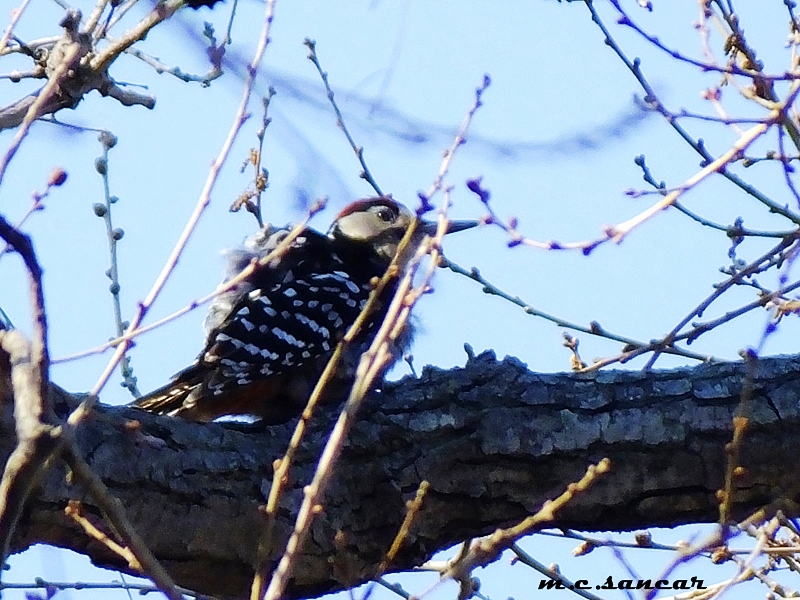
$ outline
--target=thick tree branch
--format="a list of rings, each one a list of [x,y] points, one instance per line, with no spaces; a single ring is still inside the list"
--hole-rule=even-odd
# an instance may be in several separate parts
[[[673,371],[543,375],[532,373],[514,358],[499,362],[486,353],[451,371],[428,368],[419,380],[407,378],[371,398],[354,427],[295,574],[289,593],[295,597],[317,594],[372,578],[406,515],[405,501],[413,498],[422,480],[431,482],[421,510],[389,570],[399,570],[418,564],[440,549],[522,519],[583,475],[588,464],[608,456],[612,470],[560,511],[553,525],[585,530],[629,529],[717,519],[716,492],[724,484],[728,443],[746,375],[744,364],[720,364]],[[252,577],[264,514],[258,511],[270,489],[273,461],[283,454],[294,424],[250,431],[231,424],[195,424],[130,409],[101,406],[77,431],[77,445],[86,461],[125,506],[128,516],[150,549],[180,585],[220,596],[245,597]],[[755,367],[753,398],[740,410],[750,421],[740,453],[745,475],[736,479],[732,515],[738,519],[767,504],[796,514],[800,466],[794,456],[800,441],[800,357],[762,359]],[[42,541],[88,554],[96,563],[126,568],[117,557],[78,530],[63,512],[67,500],[80,499],[86,512],[94,506],[84,490],[66,483],[63,472],[53,469],[39,490],[33,492],[12,544],[16,551]],[[279,557],[334,415],[322,413],[309,430],[285,494],[275,531],[273,566]],[[13,426],[6,412],[0,424],[0,459],[5,460],[12,448]],[[63,415],[80,400],[54,387],[52,397],[58,413]]]

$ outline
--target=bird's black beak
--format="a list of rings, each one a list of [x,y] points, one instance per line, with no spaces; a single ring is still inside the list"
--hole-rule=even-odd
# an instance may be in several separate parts
[[[474,220],[453,220],[448,223],[446,234],[454,233],[479,226],[479,222]],[[434,236],[438,228],[438,222],[432,221],[420,220],[420,227],[425,234]]]

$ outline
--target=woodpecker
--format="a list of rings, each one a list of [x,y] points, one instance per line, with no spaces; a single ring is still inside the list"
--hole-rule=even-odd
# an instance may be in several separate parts
[[[205,319],[205,346],[194,363],[173,377],[169,383],[134,402],[134,406],[154,413],[171,415],[205,423],[225,415],[252,415],[266,424],[283,423],[301,412],[335,348],[367,303],[376,277],[381,277],[389,266],[405,233],[417,217],[407,208],[386,196],[354,201],[339,213],[326,235],[306,227],[282,255],[257,269],[249,278],[216,298]],[[354,379],[359,357],[369,346],[385,316],[397,285],[396,279],[382,291],[376,307],[344,355],[333,378],[326,387],[323,402],[341,399]],[[267,226],[249,238],[241,248],[227,254],[227,281],[251,262],[264,257],[289,235],[292,227],[278,228]],[[411,244],[436,231],[436,223],[419,220]],[[392,350],[395,360],[400,358],[412,335],[407,329]],[[476,226],[476,221],[452,221],[447,234]]]

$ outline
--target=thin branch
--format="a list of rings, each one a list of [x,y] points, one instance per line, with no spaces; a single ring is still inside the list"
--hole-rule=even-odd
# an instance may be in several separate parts
[[[109,45],[92,57],[89,66],[94,72],[104,73],[118,56],[138,41],[144,39],[150,30],[160,23],[168,19],[183,6],[184,0],[167,0],[159,4],[138,23],[125,32],[120,38],[110,41]]]
[[[45,471],[52,463],[51,458],[60,451],[63,439],[59,429],[45,423],[47,413],[46,396],[41,396],[40,374],[36,357],[37,353],[18,331],[0,331],[0,351],[8,354],[11,371],[17,444],[6,463],[0,481],[0,564],[4,564],[9,552],[11,539],[28,497]],[[0,580],[3,572],[0,568]]]
[[[260,538],[258,564],[251,588],[251,600],[260,600],[265,594],[267,578],[268,543],[272,538],[281,496],[285,488],[293,461],[324,391],[334,375],[348,347],[363,328],[368,318],[378,309],[379,299],[388,285],[397,278],[398,267],[397,260],[412,238],[414,227],[410,227],[400,244],[397,254],[389,267],[374,287],[364,307],[343,338],[337,345],[318,380],[296,425],[284,456],[275,463],[275,470],[265,510],[267,521]]]
[[[636,216],[615,226],[608,228],[605,238],[601,238],[596,242],[592,242],[588,244],[595,244],[600,241],[612,240],[616,243],[620,243],[631,231],[671,205],[690,189],[692,189],[709,176],[713,174],[724,170],[725,166],[738,156],[767,131],[771,125],[767,123],[761,123],[748,130],[733,144],[729,150],[688,179],[676,190],[667,194],[664,198]],[[790,97],[792,101],[800,88],[796,87]]]
[[[70,468],[75,478],[84,486],[103,513],[104,517],[125,542],[141,566],[144,573],[148,575],[158,587],[165,594],[172,600],[182,600],[182,595],[171,578],[149,549],[144,541],[138,534],[128,518],[119,500],[112,495],[99,477],[95,474],[77,451],[73,443],[65,445],[63,457]]]
[[[262,168],[263,152],[263,143],[267,128],[271,122],[268,111],[271,100],[276,92],[274,88],[270,86],[267,95],[262,98],[263,111],[262,124],[256,134],[258,142],[257,148],[251,148],[248,158],[242,165],[240,172],[244,172],[248,164],[253,166],[254,173],[252,189],[246,189],[231,205],[229,210],[236,213],[243,207],[256,218],[259,228],[263,228],[264,224],[262,213],[262,195],[269,184],[269,173],[266,168]]]
[[[738,219],[734,225],[727,226],[716,223],[697,214],[682,205],[679,201],[673,202],[673,207],[683,214],[701,225],[714,229],[725,232],[728,237],[732,239],[736,239],[742,237],[762,237],[783,238],[794,233],[794,230],[790,231],[770,231],[754,230],[743,227],[741,222]],[[647,163],[644,155],[639,155],[634,159],[634,163],[642,169],[644,181],[648,183],[662,196],[668,193],[664,182],[658,182],[653,175]]]
[[[385,196],[378,184],[372,175],[366,163],[364,156],[364,148],[356,144],[352,136],[347,128],[342,114],[335,100],[333,91],[329,83],[328,77],[328,73],[324,71],[318,59],[316,52],[316,42],[306,37],[304,43],[309,50],[308,58],[315,66],[322,80],[326,90],[328,99],[332,106],[337,118],[337,125],[344,133],[362,167],[362,171],[358,176],[368,182],[379,196]]]
[[[166,263],[146,297],[141,303],[126,332],[135,331],[163,288],[176,265],[208,204],[219,173],[229,154],[234,141],[247,117],[247,107],[259,66],[269,40],[269,35],[274,13],[275,0],[267,0],[265,7],[265,14],[261,33],[253,59],[248,66],[248,75],[245,81],[241,101],[231,128],[220,152],[211,167],[206,182],[196,205],[187,223]],[[128,340],[120,344],[84,402],[70,415],[69,422],[74,425],[85,417],[97,401],[97,396],[131,344]]]
[[[0,56],[5,52],[8,42],[12,35],[14,28],[29,4],[31,0],[22,0],[20,6],[11,11],[10,19],[2,38],[0,38]]]
[[[32,201],[30,206],[14,226],[15,230],[20,230],[29,217],[36,212],[44,210],[43,200],[48,196],[53,187],[58,187],[64,184],[67,178],[67,172],[60,168],[54,168],[51,172],[43,191],[35,191],[31,194]],[[13,247],[10,243],[6,242],[2,250],[0,250],[0,258],[7,253],[11,251]]]
[[[552,522],[557,512],[581,493],[595,483],[598,478],[611,470],[611,462],[607,459],[602,459],[598,464],[589,466],[585,474],[580,480],[569,485],[565,491],[556,498],[545,502],[541,509],[514,526],[504,529],[497,529],[493,534],[475,542],[457,559],[451,562],[449,568],[443,575],[459,581],[468,580],[472,571],[479,566],[484,566],[497,559],[503,551],[511,547],[523,536],[533,532],[542,527],[544,523]]]
[[[584,0],[593,20],[604,34],[606,43],[617,55],[634,76],[645,92],[645,101],[655,110],[661,114],[677,134],[694,150],[703,158],[704,163],[710,163],[715,159],[700,141],[694,139],[676,120],[673,113],[669,112],[658,99],[657,94],[644,75],[641,69],[641,63],[638,58],[632,61],[628,58],[614,39],[593,5],[592,0]],[[800,226],[800,215],[789,210],[783,205],[773,200],[729,170],[725,169],[720,172],[728,180],[766,206],[773,213],[780,214],[795,224]]]
[[[157,58],[148,54],[137,48],[132,47],[125,50],[126,53],[131,55],[145,63],[154,69],[159,74],[165,73],[173,76],[182,81],[200,83],[202,87],[206,87],[213,81],[224,75],[222,69],[216,65],[212,65],[211,69],[206,73],[201,75],[197,75],[184,72],[179,66],[170,67]]]
[[[142,572],[142,567],[135,555],[131,550],[117,543],[102,531],[89,519],[81,513],[81,502],[74,500],[68,503],[64,513],[83,529],[85,533],[100,543],[114,553],[124,559],[129,568],[137,572]]]
[[[425,497],[428,492],[430,485],[427,480],[423,480],[418,489],[414,499],[407,503],[406,515],[386,555],[378,568],[377,577],[383,574],[392,563],[408,537],[412,526],[422,507]]]
[[[736,318],[756,308],[767,306],[778,298],[790,292],[800,288],[800,281],[795,281],[794,283],[787,285],[767,294],[764,294],[752,302],[732,311],[727,312],[719,318],[710,321],[699,323],[693,323],[691,330],[676,336],[674,340],[679,341],[685,340],[691,342],[704,333]]]
[[[52,413],[49,401],[49,357],[47,339],[47,322],[42,284],[42,272],[29,237],[15,229],[0,215],[0,237],[13,246],[24,262],[29,274],[32,311],[34,316],[34,340],[29,344],[20,333],[15,331],[0,331],[0,345],[9,358],[11,369],[11,382],[14,392],[14,416],[17,444],[6,464],[0,482],[0,564],[4,564],[9,550],[11,538],[28,496],[42,474],[50,465],[52,457],[61,450],[62,440],[60,430],[47,423]]]
[[[468,186],[483,202],[490,214],[484,221],[497,226],[510,235],[508,246],[513,247],[521,244],[533,248],[549,250],[578,250],[587,255],[599,246],[609,242],[620,243],[634,230],[644,223],[675,203],[678,199],[714,173],[727,172],[726,167],[767,131],[773,123],[763,122],[746,131],[726,152],[689,178],[679,187],[664,195],[662,199],[628,220],[612,226],[603,227],[603,236],[594,239],[567,243],[556,241],[540,242],[527,237],[518,232],[516,218],[506,222],[495,213],[488,202],[489,192],[481,187],[480,179],[469,180]],[[786,102],[793,101],[800,88],[800,84],[793,89]],[[776,117],[781,111],[773,111]]]
[[[109,165],[108,157],[110,149],[116,145],[118,139],[111,132],[103,131],[97,136],[102,146],[103,156],[95,161],[95,167],[102,177],[104,192],[104,202],[95,204],[94,211],[97,216],[103,218],[105,225],[110,258],[110,267],[106,273],[111,282],[109,289],[112,299],[116,333],[117,338],[122,336],[128,324],[123,322],[120,299],[120,287],[117,253],[117,247],[124,234],[122,229],[114,228],[112,220],[112,204],[116,203],[117,197],[111,195],[108,173]],[[126,353],[120,362],[121,373],[123,378],[122,386],[129,390],[135,399],[141,396],[137,386],[137,381],[130,363],[130,356]]]
[[[306,488],[303,501],[298,512],[294,530],[264,596],[265,600],[277,600],[282,597],[296,563],[296,559],[308,535],[319,504],[333,473],[333,466],[337,460],[347,434],[351,427],[363,400],[378,375],[383,372],[391,359],[391,354],[388,348],[391,339],[395,338],[404,325],[413,301],[406,297],[411,290],[412,278],[423,258],[430,248],[430,244],[423,241],[415,256],[406,268],[406,274],[398,286],[385,318],[369,349],[362,356],[357,369],[355,383],[324,448],[312,481]],[[413,225],[406,234],[404,242],[409,243],[414,231]],[[420,285],[427,287],[432,270]],[[397,268],[397,256],[387,272]],[[346,334],[345,339],[351,336],[355,324]],[[404,252],[401,246],[397,254]],[[436,257],[432,256],[432,265]]]
[[[444,266],[456,273],[473,280],[482,285],[484,293],[497,296],[523,309],[525,313],[551,322],[561,327],[622,343],[629,347],[640,348],[646,347],[650,344],[638,340],[610,332],[602,327],[598,322],[592,321],[588,327],[554,316],[535,308],[517,296],[512,296],[489,281],[474,267],[468,270],[448,259],[444,259]],[[666,348],[664,352],[681,356],[703,362],[711,362],[717,360],[715,357],[697,353],[679,348]]]
[[[85,22],[83,28],[87,32],[94,32],[105,8],[108,4],[110,0],[98,0],[89,16]],[[117,0],[112,7],[112,12],[119,1]]]
[[[0,183],[3,179],[10,162],[16,153],[34,121],[46,112],[46,106],[59,90],[62,84],[69,76],[70,71],[76,68],[80,60],[88,50],[82,43],[74,42],[66,49],[63,59],[54,71],[45,85],[28,107],[23,120],[6,152],[0,160]]]
[[[476,111],[482,106],[482,98],[484,93],[491,84],[491,80],[488,74],[484,74],[481,85],[474,91],[474,101],[464,118],[449,149],[445,150],[443,158],[438,172],[432,184],[426,192],[419,192],[418,196],[421,201],[420,212],[426,212],[432,209],[430,201],[438,191],[442,189],[444,178],[448,172],[453,159],[458,148],[466,142],[466,135]]]
[[[588,600],[602,600],[600,597],[578,587],[573,582],[557,571],[544,565],[520,548],[518,544],[515,543],[510,546],[510,550],[516,555],[515,562],[518,561],[535,570],[560,584],[559,588],[565,588]]]
[[[741,237],[783,238],[795,234],[797,230],[776,231],[756,230],[749,229],[736,224],[727,226],[716,223],[688,209],[679,202],[674,202],[673,207],[686,216],[698,223],[709,228],[724,232],[728,237],[733,239]]]
[[[680,321],[663,339],[667,347],[679,339],[680,331],[696,316],[701,316],[712,303],[735,284],[746,277],[760,272],[766,267],[772,266],[780,255],[797,242],[797,237],[793,235],[783,239],[774,247],[760,257],[753,261],[746,267],[740,270],[724,282],[715,286],[714,292],[707,297]],[[652,368],[659,355],[658,350],[647,364],[646,368]],[[690,338],[695,339],[696,335]]]
[[[67,356],[54,359],[54,363],[62,363],[102,353],[121,344],[129,342],[142,334],[158,328],[207,303],[223,293],[232,289],[255,273],[259,269],[278,259],[288,251],[294,241],[306,228],[310,219],[324,208],[325,202],[320,200],[311,206],[305,219],[296,225],[289,233],[272,251],[265,256],[246,265],[239,273],[222,283],[212,292],[192,301],[182,308],[151,324],[133,329],[129,327],[125,334],[96,347]]]
[[[44,580],[37,577],[35,581],[26,583],[0,582],[0,590],[28,590],[32,589],[59,590],[63,591],[68,590],[125,590],[136,591],[143,595],[153,592],[157,592],[161,589],[151,583],[128,583],[124,581],[94,582],[73,581],[63,582]],[[205,598],[207,597],[186,588],[176,587],[183,595],[198,598]]]

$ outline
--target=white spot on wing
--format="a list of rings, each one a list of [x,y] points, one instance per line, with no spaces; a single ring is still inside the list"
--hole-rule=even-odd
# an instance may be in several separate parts
[[[324,327],[320,325],[314,320],[298,312],[295,316],[297,320],[305,325],[315,333],[321,333],[323,337],[328,338],[329,334],[328,330]]]
[[[272,333],[278,338],[284,341],[293,346],[300,348],[305,347],[305,343],[299,340],[289,333],[277,327],[272,328]]]

